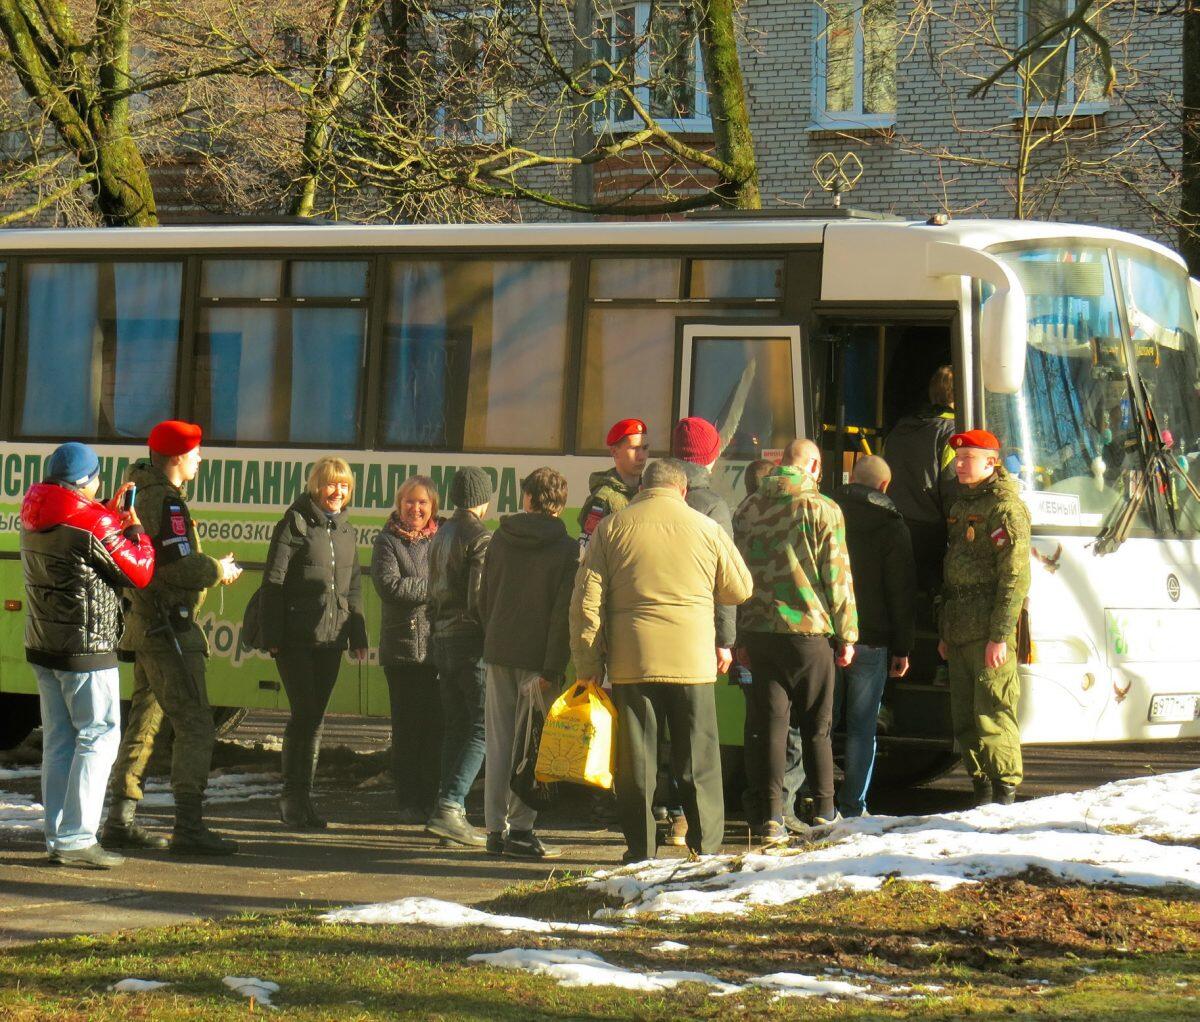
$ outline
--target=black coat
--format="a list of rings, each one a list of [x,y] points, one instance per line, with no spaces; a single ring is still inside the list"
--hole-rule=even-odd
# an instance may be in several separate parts
[[[357,649],[368,646],[361,597],[361,578],[356,535],[345,510],[331,517],[318,507],[307,493],[294,502],[277,525],[267,555],[261,595],[263,644],[269,648],[328,645]]]
[[[433,535],[422,535],[412,539],[398,534],[391,529],[389,520],[375,538],[371,564],[371,578],[382,604],[379,656],[381,665],[387,667],[413,663],[425,663],[429,658],[430,623],[428,601],[429,554]]]
[[[732,540],[733,536],[731,511],[726,501],[711,488],[711,473],[704,467],[683,461],[682,465],[688,479],[688,488],[685,500],[690,507],[716,522]],[[717,605],[715,610],[716,643],[718,647],[730,648],[735,645],[737,632],[737,606]]]
[[[568,613],[578,561],[579,548],[560,519],[539,513],[518,513],[503,519],[489,546],[479,596],[479,608],[485,631],[483,658],[489,663],[538,672],[555,680],[564,673],[569,657]]]
[[[906,520],[943,524],[957,493],[957,482],[952,472],[942,468],[942,459],[949,440],[956,430],[953,415],[939,407],[930,407],[920,412],[901,418],[886,438],[883,454],[893,472],[889,491],[892,501]]]
[[[908,528],[895,505],[887,495],[862,484],[852,483],[843,489],[837,499],[845,517],[847,541],[859,620],[860,642],[866,645],[887,647],[893,655],[907,656],[912,650],[916,592],[915,565]]]
[[[481,519],[470,511],[459,509],[441,525],[431,544],[429,559],[429,596],[433,636],[482,648],[483,629],[478,607],[478,599],[486,552],[492,535]]]

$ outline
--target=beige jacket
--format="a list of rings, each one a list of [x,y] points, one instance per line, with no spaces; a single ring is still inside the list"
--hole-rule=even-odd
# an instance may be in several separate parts
[[[716,679],[714,604],[737,605],[752,593],[752,579],[739,552],[718,524],[688,506],[676,490],[658,487],[638,494],[628,507],[603,519],[596,529],[577,574],[570,611],[571,645],[577,677],[603,677],[606,668],[611,683],[664,682],[687,684],[713,683]]]

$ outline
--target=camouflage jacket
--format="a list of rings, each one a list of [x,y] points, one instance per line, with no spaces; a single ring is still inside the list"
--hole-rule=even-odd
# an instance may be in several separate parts
[[[744,500],[734,516],[735,541],[752,574],[755,591],[739,612],[739,631],[747,632],[790,633],[832,636],[848,645],[858,640],[858,621],[842,512],[836,503],[820,494],[815,480],[797,467],[780,467],[764,477],[757,492]]]
[[[606,471],[592,473],[589,478],[589,496],[581,508],[578,520],[580,531],[581,542],[585,544],[603,518],[625,508],[637,494],[639,487],[626,484],[614,467]]]
[[[1000,466],[992,477],[974,488],[963,488],[948,515],[948,547],[944,564],[945,586],[940,621],[940,637],[949,644],[977,641],[1012,642],[1015,634],[1018,618],[1030,584],[1030,516],[1012,477]]]
[[[169,651],[173,646],[169,636],[160,630],[166,616],[172,622],[181,651],[207,651],[207,640],[196,619],[207,589],[216,585],[221,577],[220,562],[202,552],[184,495],[147,458],[130,465],[128,478],[138,486],[134,505],[144,530],[153,542],[156,560],[153,578],[144,590],[127,590],[130,602],[122,644],[123,649],[135,651]]]

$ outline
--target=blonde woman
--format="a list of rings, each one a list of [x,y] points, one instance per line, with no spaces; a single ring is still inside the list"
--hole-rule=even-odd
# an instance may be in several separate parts
[[[392,768],[400,824],[424,824],[432,814],[438,791],[442,740],[442,717],[437,671],[431,656],[428,594],[429,550],[438,526],[439,497],[433,480],[423,476],[411,476],[397,489],[394,510],[375,539],[370,574],[382,603],[379,655],[388,683],[392,725]]]
[[[277,525],[267,555],[262,592],[263,638],[275,659],[291,710],[284,737],[282,759],[283,788],[279,815],[286,826],[300,830],[323,829],[327,824],[316,812],[311,800],[324,714],[347,647],[356,660],[365,657],[367,642],[355,532],[347,515],[355,481],[348,465],[342,458],[325,455],[312,466],[305,492],[294,502]]]

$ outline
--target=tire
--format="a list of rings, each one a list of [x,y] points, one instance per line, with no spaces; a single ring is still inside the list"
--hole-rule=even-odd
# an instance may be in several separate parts
[[[237,728],[249,713],[248,708],[240,707],[227,707],[219,706],[213,708],[214,723],[217,737],[219,738],[228,736]]]
[[[872,778],[872,789],[888,790],[910,788],[933,781],[954,769],[960,761],[959,755],[951,749],[941,748],[916,747],[900,743],[892,743],[882,740],[879,744],[879,751]]]
[[[34,728],[40,724],[40,710],[38,696],[29,694],[5,693],[0,695],[0,750],[12,749],[21,744]]]

